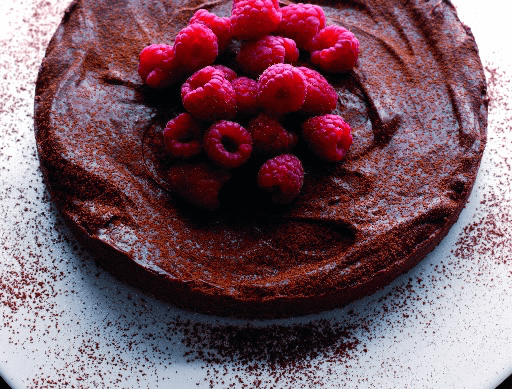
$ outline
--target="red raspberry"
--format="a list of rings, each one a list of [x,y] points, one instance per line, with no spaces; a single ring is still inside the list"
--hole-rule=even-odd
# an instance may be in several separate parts
[[[257,178],[258,186],[268,191],[273,193],[272,201],[277,204],[287,204],[293,201],[298,195],[303,184],[304,176],[304,172],[302,164],[298,158],[291,154],[282,154],[269,160],[262,165],[258,173]]]
[[[278,120],[265,114],[261,114],[249,121],[248,130],[252,138],[254,151],[260,154],[267,155],[275,155],[290,151],[295,145],[297,141],[297,135],[289,132],[280,124]]]
[[[179,81],[183,75],[181,70],[178,68],[174,50],[172,46],[159,44],[154,44],[144,48],[140,54],[138,72],[143,81],[149,86],[153,88],[165,88]]]
[[[307,83],[305,77],[300,70],[288,64],[275,64],[266,69],[260,77],[258,83],[258,99],[261,105],[270,112],[279,113],[285,113],[297,111],[301,107],[304,102],[306,94],[306,87]]]
[[[211,126],[207,131],[204,138],[204,147],[209,158],[221,167],[229,168],[233,168],[243,165],[249,158],[252,151],[252,140],[250,134],[241,126],[237,123],[228,121],[221,121]]]
[[[351,32],[344,28],[336,25],[330,25],[319,31],[315,37],[311,41],[309,48],[311,55],[311,61],[325,71],[330,72],[343,72],[352,69],[356,64],[359,52],[359,41]]]
[[[235,71],[228,67],[223,65],[212,65],[212,67],[223,72],[226,79],[231,82],[237,78],[237,75]]]
[[[304,138],[313,152],[322,159],[335,162],[341,160],[346,154],[352,142],[351,127],[340,116],[331,114],[313,117],[304,122],[302,126]]]
[[[203,120],[212,121],[222,119],[233,118],[236,114],[236,94],[231,84],[225,77],[223,72],[212,67],[208,66],[194,73],[183,85],[181,91],[181,96],[185,109],[195,117]]]
[[[237,77],[232,83],[233,88],[236,94],[236,99],[237,111],[239,115],[248,116],[256,114],[261,108],[261,107],[258,101],[258,84],[256,81],[246,77]]]
[[[200,124],[187,113],[182,113],[175,118],[169,121],[166,126],[163,133],[164,138],[164,142],[168,151],[175,157],[182,157],[187,158],[200,153],[202,145],[201,132]]]
[[[299,56],[299,52],[293,40],[285,38],[268,35],[261,38],[257,41],[251,41],[242,43],[240,51],[237,56],[237,61],[245,72],[254,75],[259,75],[271,65],[285,62],[289,63],[297,61]]]
[[[231,17],[231,23],[233,35],[238,39],[245,40],[256,39],[262,36],[267,35],[276,30],[281,20],[281,13],[275,6],[274,0],[239,0],[233,6]]]
[[[311,115],[319,115],[329,113],[336,108],[338,96],[335,90],[321,74],[314,70],[304,67],[299,67],[299,68],[305,76],[307,81],[307,88],[305,101],[300,109],[301,112]]]
[[[281,41],[285,51],[284,63],[293,63],[297,61],[299,57],[299,51],[297,47],[296,42],[292,39],[284,37],[278,37]]]
[[[231,26],[231,22],[229,17],[220,17],[210,12],[205,9],[199,9],[190,20],[189,24],[199,23],[203,23],[212,30],[212,32],[216,35],[218,42],[218,52],[220,53],[224,51],[230,43],[232,39]]]
[[[318,5],[298,3],[300,4],[291,4],[280,9],[282,14],[282,19],[275,34],[278,34],[293,39],[299,48],[307,49],[308,45],[311,40],[319,31],[325,27],[326,19],[322,8]]]
[[[219,191],[224,183],[230,179],[230,172],[215,166],[205,163],[192,164],[190,163],[176,163],[169,169],[168,178],[168,182],[172,191],[173,191],[188,202],[201,208],[210,210],[214,210],[220,208],[220,203],[218,197]]]
[[[272,0],[272,3],[275,9],[278,10],[280,9],[279,2],[279,0]],[[237,4],[238,3],[244,0],[233,0],[232,5],[232,9],[234,9],[234,8]]]
[[[176,58],[182,68],[191,73],[211,64],[215,61],[218,53],[218,47],[217,38],[210,28],[201,23],[195,23],[187,26],[180,31],[176,37],[174,47]]]

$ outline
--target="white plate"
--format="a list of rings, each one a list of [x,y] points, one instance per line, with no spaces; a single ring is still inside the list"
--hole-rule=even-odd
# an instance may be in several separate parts
[[[315,388],[319,387],[432,388],[493,388],[512,372],[512,249],[509,240],[512,235],[512,157],[511,104],[512,60],[508,15],[499,1],[456,0],[460,18],[473,29],[487,72],[491,101],[488,143],[477,182],[465,211],[440,246],[415,268],[378,293],[339,310],[302,318],[261,322],[224,319],[188,313],[148,297],[124,285],[96,267],[89,255],[76,246],[47,196],[38,167],[33,130],[34,83],[44,51],[63,14],[68,0],[5,0],[0,3],[0,144],[0,303],[0,373],[15,389],[30,387],[44,388],[99,387],[134,388],[200,388],[251,387]]]

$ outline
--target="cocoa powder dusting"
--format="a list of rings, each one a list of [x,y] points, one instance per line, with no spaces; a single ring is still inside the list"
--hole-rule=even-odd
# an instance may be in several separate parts
[[[460,220],[437,249],[416,267],[379,292],[338,310],[299,318],[263,321],[225,319],[183,311],[123,284],[95,265],[93,258],[78,244],[62,221],[43,182],[33,132],[33,105],[35,80],[47,46],[69,3],[62,0],[27,0],[4,6],[7,30],[0,27],[0,42],[4,50],[0,57],[0,203],[0,373],[15,388],[311,388],[454,387],[494,387],[512,371],[512,319],[512,246],[512,110],[510,106],[512,69],[495,58],[482,57],[488,82],[489,114],[488,142],[475,187]],[[478,29],[472,27],[478,42]]]

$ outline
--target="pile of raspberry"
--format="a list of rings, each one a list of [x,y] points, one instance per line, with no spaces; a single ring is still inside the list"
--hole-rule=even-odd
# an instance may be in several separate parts
[[[322,160],[336,162],[344,158],[352,142],[351,128],[341,116],[331,113],[337,106],[338,94],[319,71],[332,74],[346,72],[356,66],[359,50],[359,41],[351,32],[338,25],[326,25],[325,14],[320,6],[301,3],[280,7],[277,0],[234,0],[230,17],[220,17],[204,9],[198,10],[187,25],[177,35],[173,45],[154,44],[144,48],[140,54],[139,74],[147,86],[161,89],[181,84],[181,96],[184,112],[168,122],[163,133],[163,140],[167,151],[175,161],[168,171],[168,182],[172,190],[189,202],[201,208],[214,210],[220,207],[219,191],[230,179],[234,169],[238,169],[249,161],[256,161],[255,180],[259,187],[270,193],[271,200],[278,204],[289,204],[299,195],[304,179],[304,171],[300,158],[293,152],[300,136],[311,151]],[[216,61],[229,47],[236,47],[236,71]],[[284,127],[286,116],[292,113],[302,118],[296,129]],[[299,64],[299,54],[310,59]]]

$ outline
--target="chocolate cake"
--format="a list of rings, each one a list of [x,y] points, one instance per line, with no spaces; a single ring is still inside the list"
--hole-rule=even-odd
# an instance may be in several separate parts
[[[340,24],[358,36],[361,50],[357,66],[349,73],[326,76],[340,95],[336,111],[352,125],[354,143],[342,163],[330,164],[306,156],[304,160],[305,179],[301,194],[292,205],[277,207],[266,204],[248,179],[243,190],[227,193],[218,212],[206,212],[189,205],[169,190],[165,180],[165,172],[172,163],[162,150],[160,135],[167,121],[183,111],[178,87],[154,91],[143,85],[137,73],[138,55],[145,46],[155,43],[172,43],[177,32],[184,27],[197,9],[204,7],[222,17],[230,14],[232,1],[220,0],[215,2],[159,0],[76,0],[71,4],[49,46],[37,80],[35,110],[35,133],[42,170],[50,193],[70,229],[101,265],[122,279],[181,307],[209,314],[246,317],[280,317],[305,314],[335,308],[372,293],[417,264],[436,247],[456,221],[473,186],[486,141],[487,111],[486,82],[475,41],[469,28],[461,23],[450,0],[390,0],[322,1],[328,24]],[[231,61],[229,49],[221,60]]]

